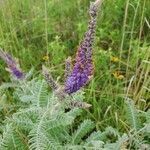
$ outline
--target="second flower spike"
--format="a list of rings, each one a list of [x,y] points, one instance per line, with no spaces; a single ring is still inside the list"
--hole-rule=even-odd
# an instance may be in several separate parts
[[[20,80],[20,79],[24,79],[25,77],[25,76],[21,69],[20,68],[19,63],[17,63],[17,61],[9,54],[5,52],[1,49],[0,50],[0,58],[2,58],[5,62],[7,65],[7,71],[8,71],[16,78]]]

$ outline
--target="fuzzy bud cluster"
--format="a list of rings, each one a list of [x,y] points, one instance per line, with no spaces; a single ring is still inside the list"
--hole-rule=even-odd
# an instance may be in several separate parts
[[[48,69],[44,66],[42,66],[42,72],[44,76],[45,79],[49,85],[52,89],[54,91],[58,89],[59,88],[57,84],[51,75],[51,73],[50,75]]]

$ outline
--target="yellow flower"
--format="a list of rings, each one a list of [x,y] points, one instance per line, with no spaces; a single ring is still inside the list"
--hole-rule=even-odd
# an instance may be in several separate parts
[[[114,62],[119,62],[119,58],[117,57],[115,57],[111,56],[111,61]]]
[[[42,56],[44,57],[42,58],[44,61],[48,61],[49,60],[49,56],[48,55],[44,55],[46,56]]]
[[[120,80],[124,79],[124,76],[123,75],[119,75],[118,78]]]
[[[115,78],[120,80],[124,79],[124,76],[118,71],[114,71],[116,72],[112,73]]]

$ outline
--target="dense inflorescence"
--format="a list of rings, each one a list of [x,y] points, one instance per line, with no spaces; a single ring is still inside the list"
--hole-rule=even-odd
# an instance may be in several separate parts
[[[89,13],[91,18],[89,22],[88,29],[88,30],[85,34],[85,36],[82,42],[81,42],[79,47],[77,51],[75,62],[73,69],[71,73],[66,80],[65,85],[65,92],[69,94],[70,94],[77,91],[87,83],[90,79],[93,74],[94,67],[92,59],[92,47],[94,39],[95,33],[96,23],[97,15],[98,1],[94,2],[96,3],[91,3],[90,10],[89,8]]]
[[[76,61],[73,67],[73,71],[72,69],[71,58],[66,59],[65,66],[66,67],[65,72],[66,81],[64,87],[61,86],[57,84],[49,73],[48,69],[47,68],[43,66],[43,74],[45,78],[45,79],[53,90],[53,91],[55,94],[59,99],[59,100],[63,101],[63,99],[69,99],[70,102],[68,104],[72,107],[76,107],[87,108],[91,106],[92,105],[83,102],[71,100],[71,97],[68,95],[77,91],[87,83],[90,79],[93,74],[94,67],[92,57],[92,47],[94,40],[96,24],[97,14],[97,9],[100,4],[101,6],[102,1],[100,0],[96,0],[95,2],[91,3],[90,10],[89,8],[89,13],[91,18],[89,22],[88,29],[83,40],[80,44],[79,48],[78,48],[75,61]]]
[[[15,59],[13,59],[13,57],[9,54],[5,52],[1,49],[0,50],[0,58],[2,58],[5,62],[7,65],[8,69],[7,69],[12,75],[18,79],[23,79],[25,77],[24,74],[20,68],[18,63],[17,63]]]

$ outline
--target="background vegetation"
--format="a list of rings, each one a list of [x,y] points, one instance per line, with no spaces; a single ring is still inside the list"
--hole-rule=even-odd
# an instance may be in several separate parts
[[[148,116],[150,103],[150,55],[150,0],[105,0],[102,9],[99,13],[96,35],[96,41],[94,46],[93,57],[95,64],[95,74],[89,85],[84,88],[84,100],[92,105],[91,109],[82,111],[75,121],[71,128],[76,129],[80,122],[86,119],[90,119],[95,126],[91,130],[106,132],[108,129],[112,133],[107,135],[107,138],[102,138],[101,141],[108,143],[116,142],[116,133],[119,133],[121,137],[125,133],[128,135],[134,135],[131,139],[135,138],[143,142],[137,142],[128,139],[128,144],[122,143],[126,149],[137,149],[149,146],[149,129],[144,127],[149,127],[150,120]],[[78,46],[87,28],[88,18],[88,11],[90,0],[4,0],[0,1],[0,47],[8,51],[18,58],[24,71],[27,72],[34,67],[33,78],[41,73],[41,67],[43,63],[50,67],[51,72],[56,79],[59,76],[58,80],[63,84],[64,74],[64,60],[69,56],[74,57]],[[0,134],[4,137],[3,127],[11,129],[12,122],[6,121],[8,117],[10,119],[17,112],[27,106],[19,103],[12,93],[15,91],[9,87],[8,90],[3,91],[0,98]],[[9,75],[4,69],[4,64],[0,59],[0,82],[2,86],[4,82],[10,82]],[[33,145],[21,148],[24,149],[39,149]],[[27,135],[26,129],[23,137]],[[12,147],[8,144],[10,147],[5,148],[9,150]],[[79,144],[80,140],[74,143]],[[114,137],[110,136],[115,133]],[[41,79],[41,75],[37,78]]]

